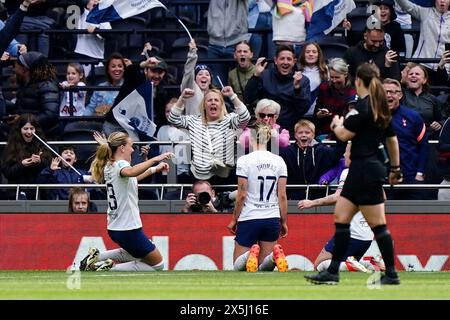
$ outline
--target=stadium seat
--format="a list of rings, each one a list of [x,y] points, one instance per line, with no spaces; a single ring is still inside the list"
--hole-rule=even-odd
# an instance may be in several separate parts
[[[129,40],[127,41],[127,34],[121,35],[117,34],[116,41],[116,47],[120,52],[122,48],[131,47],[143,47],[144,43],[145,37],[143,33],[135,33],[136,30],[141,30],[146,29],[147,19],[143,17],[139,16],[134,16],[124,20],[120,20],[111,22],[112,29],[119,29],[129,30],[131,29],[135,31],[129,35]]]
[[[341,43],[335,43],[327,42],[325,43],[319,42],[319,44],[321,48],[324,55],[324,58],[328,60],[332,58],[342,58],[344,54],[347,50],[349,47],[348,45]]]
[[[94,131],[102,131],[103,127],[101,123],[93,121],[74,121],[76,122],[71,122],[66,125],[62,134],[59,139],[62,141],[94,141],[93,134]],[[89,161],[91,157],[95,154],[97,148],[97,144],[88,144],[78,145],[74,144],[75,151],[78,159],[77,165],[84,169],[89,169]]]

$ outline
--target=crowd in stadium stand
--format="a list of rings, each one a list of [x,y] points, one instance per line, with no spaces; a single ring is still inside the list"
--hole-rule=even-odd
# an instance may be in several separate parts
[[[71,168],[56,160],[52,161],[50,152],[29,133],[34,132],[46,141],[93,141],[93,131],[111,132],[128,130],[116,118],[116,113],[127,112],[119,103],[148,80],[153,83],[153,101],[152,120],[157,127],[151,136],[137,134],[139,141],[169,141],[173,144],[151,144],[133,153],[133,165],[167,150],[176,153],[172,163],[178,165],[174,175],[154,175],[146,183],[192,183],[197,180],[208,180],[211,185],[236,183],[236,157],[249,152],[248,135],[256,121],[268,122],[273,128],[272,152],[282,156],[288,166],[288,184],[335,184],[342,168],[343,147],[330,131],[329,126],[334,115],[346,116],[358,98],[352,82],[357,67],[364,62],[375,63],[384,82],[400,147],[401,167],[405,177],[403,184],[450,184],[449,171],[450,61],[449,0],[375,0],[378,9],[368,10],[369,1],[355,0],[356,6],[338,26],[326,35],[308,37],[311,24],[304,7],[294,2],[292,11],[281,10],[276,1],[241,0],[201,0],[197,3],[171,0],[161,1],[192,30],[193,39],[188,38],[184,29],[173,16],[162,8],[156,8],[127,19],[91,25],[85,19],[98,0],[7,0],[0,3],[0,117],[0,138],[9,144],[0,146],[2,183],[83,183],[83,176],[71,176]],[[437,199],[439,189],[405,189],[388,192],[388,199]],[[85,176],[96,146],[74,145],[75,160]],[[288,187],[289,200],[322,197],[324,189],[308,192]],[[68,191],[58,192],[42,192],[40,199],[68,199]],[[25,199],[35,199],[34,191],[27,190],[20,196]],[[2,198],[16,199],[16,191],[3,193]],[[450,189],[441,189],[439,199],[447,199]],[[130,120],[129,126],[137,130],[143,125]],[[94,193],[90,199],[102,198],[102,193]],[[193,144],[178,144],[188,139]]]

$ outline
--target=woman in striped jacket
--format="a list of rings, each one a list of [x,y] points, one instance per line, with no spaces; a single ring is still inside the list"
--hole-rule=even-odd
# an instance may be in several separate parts
[[[235,163],[234,157],[236,130],[245,127],[250,119],[250,115],[246,107],[239,99],[230,86],[226,86],[220,91],[216,89],[211,89],[205,92],[204,98],[200,106],[200,115],[183,115],[185,99],[192,97],[195,92],[191,89],[184,89],[176,104],[172,108],[169,118],[169,122],[180,128],[184,128],[188,130],[192,148],[191,171],[196,179],[207,180],[215,176],[220,177],[217,182],[227,182],[220,178],[228,178]],[[228,97],[234,105],[236,111],[228,114],[225,106],[224,97]]]

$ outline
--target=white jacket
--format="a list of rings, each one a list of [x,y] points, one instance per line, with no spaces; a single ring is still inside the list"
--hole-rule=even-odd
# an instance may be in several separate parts
[[[442,14],[434,7],[422,7],[407,0],[396,0],[396,1],[400,7],[415,18],[420,21],[420,35],[417,48],[413,55],[413,58],[441,58],[442,54],[444,51],[445,43],[450,43],[450,10]],[[423,63],[423,65],[431,69],[436,70],[438,65],[437,63]]]

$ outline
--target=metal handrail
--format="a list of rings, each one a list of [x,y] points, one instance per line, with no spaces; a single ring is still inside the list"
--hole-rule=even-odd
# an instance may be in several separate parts
[[[85,188],[96,188],[94,189],[106,188],[106,184],[0,184],[0,189],[16,189],[16,200],[19,200],[20,190],[21,188],[26,189],[36,188],[36,196],[35,200],[39,200],[39,193],[41,189],[56,189],[76,187]],[[163,200],[164,193],[167,188],[180,188],[180,200],[183,200],[182,197],[185,187],[189,189],[193,186],[190,184],[165,184],[158,183],[154,184],[138,184],[140,189],[156,188],[161,189],[159,200]],[[450,185],[432,184],[404,184],[394,185],[384,184],[382,188],[387,189],[450,189]],[[293,184],[285,186],[288,188],[286,189],[302,188],[306,189],[306,193],[305,198],[308,199],[310,189],[325,189],[327,196],[331,188],[332,190],[340,186],[336,184],[329,185],[309,184]],[[230,184],[228,185],[213,185],[213,189],[228,189],[232,188],[237,189],[237,184]]]

